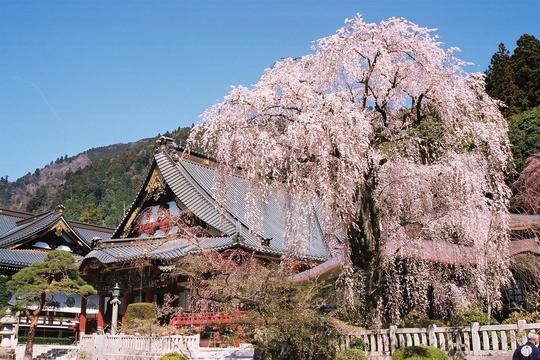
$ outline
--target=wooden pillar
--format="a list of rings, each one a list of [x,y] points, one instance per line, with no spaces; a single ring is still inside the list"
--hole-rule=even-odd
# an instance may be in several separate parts
[[[79,336],[81,336],[85,334],[87,318],[87,298],[83,296],[81,296],[81,306],[79,318]]]
[[[144,302],[147,302],[152,303],[153,301],[153,289],[149,288],[146,288],[144,294]]]
[[[125,291],[124,294],[122,302],[123,310],[121,321],[123,324],[125,321],[125,317],[128,305],[130,304],[131,298],[131,294],[129,291]]]
[[[97,320],[97,329],[102,332],[104,328],[104,322],[105,302],[105,294],[101,293],[99,295],[99,302]]]

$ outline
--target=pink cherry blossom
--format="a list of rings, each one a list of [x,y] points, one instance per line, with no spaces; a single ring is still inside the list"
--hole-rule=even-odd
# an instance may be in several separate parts
[[[433,296],[451,308],[459,309],[479,301],[490,308],[500,306],[500,287],[510,279],[505,252],[508,242],[506,213],[509,191],[504,182],[509,160],[509,148],[506,123],[498,109],[498,104],[484,92],[484,75],[464,71],[468,64],[455,56],[456,48],[445,49],[432,30],[400,18],[391,18],[378,24],[367,23],[358,14],[335,33],[314,42],[312,53],[299,58],[281,59],[265,72],[253,87],[235,86],[221,101],[204,112],[201,123],[193,129],[189,144],[203,148],[216,162],[222,177],[239,172],[255,184],[249,197],[261,198],[277,187],[284,189],[291,195],[295,215],[301,207],[306,214],[316,207],[322,215],[321,225],[332,247],[338,234],[352,260],[345,266],[350,299],[370,309],[380,309],[380,315],[394,319],[411,310],[426,310]],[[306,246],[305,232],[299,229],[310,222],[292,218],[286,230],[293,244]],[[437,249],[457,254],[443,264],[437,257]],[[459,254],[466,254],[473,262],[465,263]],[[427,241],[433,254],[421,250]],[[261,217],[253,207],[250,211],[253,217]],[[442,316],[445,310],[433,309]]]

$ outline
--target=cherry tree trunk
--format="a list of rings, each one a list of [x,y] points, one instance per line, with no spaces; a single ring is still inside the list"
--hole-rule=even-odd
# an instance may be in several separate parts
[[[379,220],[378,211],[376,207],[374,196],[374,192],[377,185],[376,170],[372,166],[366,174],[364,187],[358,191],[359,205],[356,215],[355,223],[349,227],[350,248],[351,252],[350,256],[353,267],[356,271],[361,271],[365,277],[365,305],[370,309],[374,309],[377,305],[378,294],[380,290],[381,274],[381,250]]]

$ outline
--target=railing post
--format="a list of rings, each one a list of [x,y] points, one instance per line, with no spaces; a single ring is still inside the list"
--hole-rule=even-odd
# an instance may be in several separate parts
[[[429,346],[437,348],[437,341],[435,331],[435,329],[438,327],[434,324],[430,324],[427,329],[428,333],[428,342]]]
[[[526,320],[518,320],[518,346],[523,344],[526,343],[527,339],[527,335],[525,330]]]
[[[479,323],[474,321],[471,325],[472,350],[474,355],[478,355],[481,349],[480,344],[479,327]]]
[[[396,334],[397,326],[393,325],[392,324],[389,328],[389,334],[390,350],[390,354],[393,354],[396,349],[398,346],[397,338]]]

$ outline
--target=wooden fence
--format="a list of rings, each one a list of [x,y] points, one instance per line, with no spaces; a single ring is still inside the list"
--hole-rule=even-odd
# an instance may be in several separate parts
[[[82,335],[79,344],[79,354],[78,359],[149,359],[157,358],[164,353],[173,352],[177,352],[188,355],[195,352],[199,349],[199,334],[188,336],[170,335],[172,336],[142,336],[120,335],[110,335]]]
[[[342,348],[349,348],[351,342],[359,338],[363,340],[366,352],[372,357],[382,357],[389,356],[397,349],[408,346],[417,345],[426,345],[438,348],[452,355],[460,355],[467,358],[473,358],[487,356],[503,357],[510,356],[516,347],[526,342],[527,333],[531,330],[540,331],[540,323],[527,324],[523,319],[516,324],[500,325],[481,325],[474,323],[465,327],[438,327],[434,325],[427,328],[398,328],[392,325],[389,329],[373,330],[366,330],[347,335],[340,346]]]

